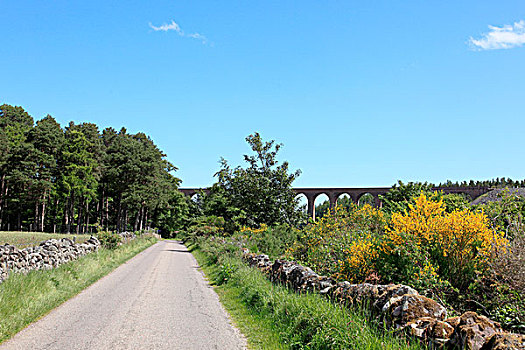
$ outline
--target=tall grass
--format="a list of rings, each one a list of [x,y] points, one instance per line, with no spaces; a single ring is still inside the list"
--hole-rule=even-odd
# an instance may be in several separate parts
[[[217,263],[218,267],[210,277],[223,288],[236,291],[237,298],[261,320],[270,322],[284,348],[295,349],[420,349],[424,347],[417,342],[410,339],[399,337],[383,330],[363,312],[358,310],[351,310],[339,305],[332,303],[321,296],[316,294],[298,294],[284,287],[272,284],[261,272],[247,266],[237,257],[223,254]],[[206,254],[208,263],[212,263],[217,260],[209,252],[199,253],[195,255]]]
[[[152,238],[137,238],[129,243],[121,246],[114,250],[101,249],[97,252],[89,254],[75,261],[70,262],[51,270],[43,270],[33,271],[27,274],[13,274],[0,285],[0,342],[11,337],[24,327],[33,322],[81,291],[138,253],[157,241]]]
[[[274,323],[264,315],[249,307],[243,302],[242,297],[243,289],[228,283],[217,285],[217,281],[222,280],[222,268],[214,263],[210,262],[202,251],[198,250],[192,250],[193,254],[206,274],[210,279],[211,283],[216,285],[214,289],[218,295],[222,304],[229,313],[236,327],[239,328],[248,341],[249,349],[270,349],[274,350],[289,349],[288,345],[281,343],[280,338],[279,331]]]

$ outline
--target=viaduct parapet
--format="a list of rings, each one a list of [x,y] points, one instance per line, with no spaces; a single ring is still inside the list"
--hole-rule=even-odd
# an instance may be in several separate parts
[[[307,211],[310,217],[315,218],[315,201],[319,195],[325,194],[328,198],[331,207],[334,207],[338,199],[343,195],[349,196],[352,201],[357,204],[363,195],[368,194],[372,196],[376,207],[381,207],[382,205],[379,195],[385,195],[392,187],[369,187],[365,188],[343,187],[335,188],[323,187],[321,188],[293,188],[297,195],[304,195],[307,201]],[[467,195],[472,200],[490,191],[490,187],[434,187],[433,191],[442,191],[446,194],[454,193]],[[209,188],[180,188],[179,191],[191,197],[197,194],[201,191],[207,194],[209,193]]]

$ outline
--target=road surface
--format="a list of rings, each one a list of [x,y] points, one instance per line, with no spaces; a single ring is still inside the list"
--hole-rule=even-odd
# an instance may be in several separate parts
[[[229,317],[222,307],[216,294],[205,280],[194,258],[183,245],[172,241],[161,241],[144,251],[53,311],[45,317],[29,326],[1,345],[0,350],[17,349],[55,349],[59,350],[78,349],[225,349],[244,349],[246,345],[243,337],[230,323]]]

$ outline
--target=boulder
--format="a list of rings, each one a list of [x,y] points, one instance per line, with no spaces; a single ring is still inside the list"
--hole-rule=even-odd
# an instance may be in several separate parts
[[[483,346],[480,350],[510,350],[525,349],[525,335],[518,334],[504,333],[496,333],[488,339],[488,340]]]
[[[415,295],[420,294],[416,290],[408,286],[402,285],[397,285],[392,284],[388,285],[385,285],[378,289],[378,295],[376,295],[372,304],[375,313],[379,313],[383,312],[383,309],[386,303],[392,298],[397,296],[401,296],[407,294],[413,294]]]
[[[485,344],[494,334],[502,332],[500,324],[474,312],[469,311],[461,315],[456,321],[455,331],[450,340],[451,345],[462,349],[475,350],[481,349]]]
[[[422,340],[426,340],[428,338],[433,326],[438,322],[436,319],[429,317],[423,317],[417,319],[413,321],[408,322],[404,327],[400,329],[410,336],[418,338]]]
[[[404,294],[406,295],[392,297],[383,307],[381,317],[388,323],[386,324],[396,329],[404,328],[409,322],[425,317],[429,317],[441,321],[445,319],[447,314],[445,307],[433,300],[417,294]]]

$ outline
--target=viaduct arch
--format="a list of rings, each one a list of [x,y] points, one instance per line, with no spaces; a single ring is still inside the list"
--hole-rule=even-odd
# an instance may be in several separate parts
[[[351,198],[352,202],[357,204],[362,195],[371,194],[374,199],[374,205],[381,208],[382,204],[379,195],[385,195],[392,187],[377,187],[361,188],[345,187],[337,188],[321,187],[319,188],[293,188],[297,195],[304,195],[307,200],[307,211],[309,216],[315,219],[315,199],[322,194],[326,194],[329,199],[330,207],[334,207],[338,199],[341,195],[346,194]],[[433,191],[442,191],[446,194],[450,194],[455,193],[468,195],[473,200],[491,190],[491,188],[487,187],[434,187]],[[207,194],[209,193],[209,188],[180,188],[179,191],[191,197],[201,191]]]

